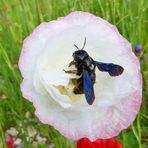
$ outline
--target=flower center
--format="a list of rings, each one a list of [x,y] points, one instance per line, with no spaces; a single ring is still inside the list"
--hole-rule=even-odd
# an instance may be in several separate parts
[[[75,75],[77,74],[77,70],[76,70],[75,66],[71,66],[71,68],[69,67],[68,66],[68,70],[64,70],[65,74],[69,74],[74,76],[74,77],[69,79],[69,82],[67,86],[61,85],[54,85],[55,88],[63,95],[65,95],[69,97],[73,103],[74,103],[78,102],[81,98],[83,93],[82,87],[81,83],[82,85],[82,80],[81,76]],[[72,67],[74,69],[71,69]]]

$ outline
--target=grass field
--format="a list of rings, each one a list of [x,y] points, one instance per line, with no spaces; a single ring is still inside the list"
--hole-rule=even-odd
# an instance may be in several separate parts
[[[17,66],[18,61],[22,46],[22,42],[26,36],[27,36],[32,32],[34,28],[44,21],[49,21],[68,14],[69,12],[77,10],[86,11],[90,12],[107,20],[113,24],[115,24],[119,30],[121,34],[131,42],[133,49],[136,43],[141,44],[143,51],[139,57],[141,64],[141,69],[143,76],[143,101],[141,109],[134,123],[131,127],[124,131],[117,137],[121,142],[125,148],[148,148],[148,0],[0,0],[0,148],[6,147],[5,142],[5,131],[11,127],[15,127],[18,132],[18,137],[22,139],[25,148],[30,148],[34,147],[43,148],[47,148],[46,144],[37,144],[28,139],[28,127],[34,127],[38,133],[47,139],[48,143],[50,142],[54,144],[58,148],[71,148],[75,146],[74,142],[64,138],[56,131],[51,127],[47,125],[43,125],[34,115],[34,108],[32,104],[28,101],[23,98],[20,91],[20,84],[22,80],[19,70]]]

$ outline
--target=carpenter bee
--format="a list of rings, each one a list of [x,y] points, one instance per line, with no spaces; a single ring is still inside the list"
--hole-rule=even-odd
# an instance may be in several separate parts
[[[73,92],[76,94],[85,94],[85,96],[86,100],[89,105],[92,105],[95,99],[94,90],[93,86],[95,82],[96,78],[95,70],[96,66],[101,72],[108,72],[109,75],[115,77],[113,76],[117,76],[121,75],[124,70],[124,68],[119,65],[111,63],[105,63],[96,61],[90,57],[88,53],[84,50],[83,50],[85,46],[86,42],[86,38],[85,36],[84,44],[82,48],[80,50],[77,45],[74,44],[74,46],[79,50],[76,50],[73,54],[73,61],[68,65],[70,66],[74,65],[75,66],[77,70],[63,70],[67,73],[74,73],[79,76],[81,77],[77,79],[72,79],[72,82],[74,85],[75,86]]]

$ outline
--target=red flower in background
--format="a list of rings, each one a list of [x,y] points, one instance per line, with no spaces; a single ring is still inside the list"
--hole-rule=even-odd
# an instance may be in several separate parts
[[[15,148],[13,137],[11,135],[7,135],[5,140],[6,142],[7,148]]]
[[[3,8],[4,11],[7,12],[9,8],[8,7],[6,4]]]
[[[115,138],[107,139],[97,139],[96,141],[92,142],[87,138],[84,138],[80,139],[77,143],[77,148],[122,148],[122,147],[121,143],[116,140]]]

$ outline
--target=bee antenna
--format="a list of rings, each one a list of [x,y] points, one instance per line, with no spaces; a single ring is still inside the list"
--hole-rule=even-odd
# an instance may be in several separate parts
[[[82,49],[80,50],[83,50],[86,44],[86,36],[84,42]]]
[[[80,50],[77,45],[74,44],[75,47],[79,50]]]
[[[82,49],[78,49],[80,48],[78,46],[74,44],[74,45],[78,50],[83,50],[86,44],[86,36],[84,42]]]

